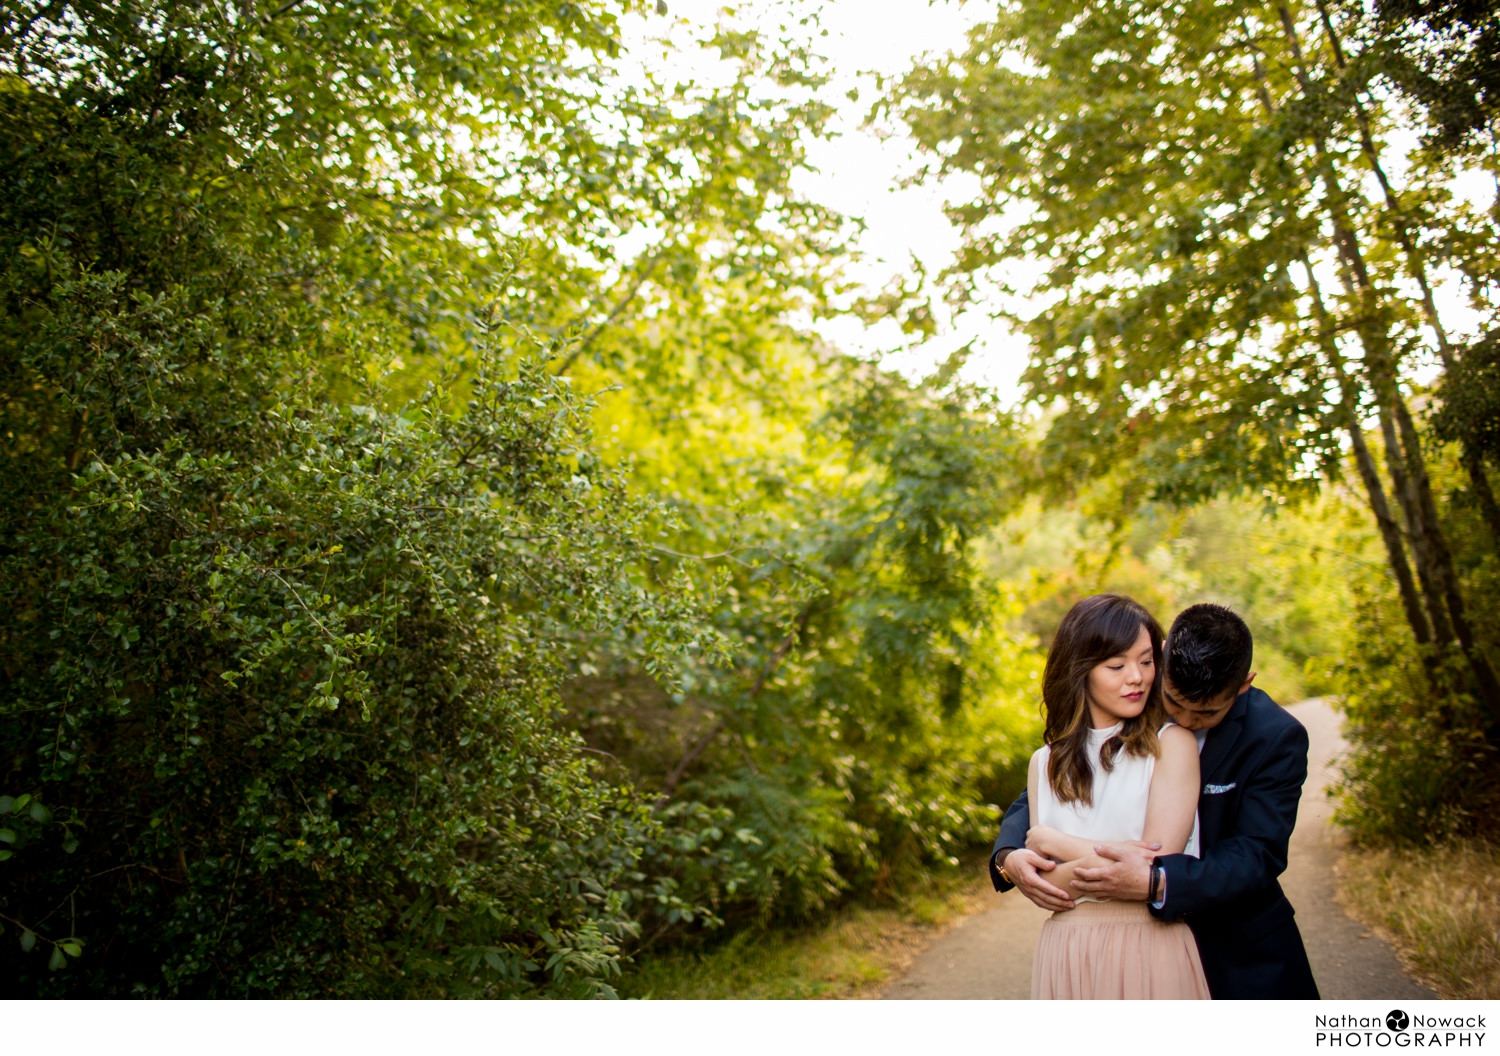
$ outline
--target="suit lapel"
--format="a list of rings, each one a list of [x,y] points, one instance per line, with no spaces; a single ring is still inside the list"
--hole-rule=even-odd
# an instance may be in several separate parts
[[[1245,695],[1241,695],[1224,721],[1207,734],[1200,758],[1200,773],[1204,784],[1211,783],[1227,760],[1243,729],[1248,703]]]

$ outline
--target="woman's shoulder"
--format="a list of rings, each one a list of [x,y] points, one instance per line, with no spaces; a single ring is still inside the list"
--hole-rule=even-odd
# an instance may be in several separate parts
[[[1199,764],[1197,739],[1192,732],[1176,724],[1165,727],[1159,734],[1160,750],[1158,760],[1158,768],[1166,768],[1171,772],[1186,772],[1191,769],[1195,773]]]
[[[1165,751],[1181,751],[1190,750],[1197,754],[1197,739],[1192,732],[1174,723],[1169,723],[1159,731],[1158,738]]]

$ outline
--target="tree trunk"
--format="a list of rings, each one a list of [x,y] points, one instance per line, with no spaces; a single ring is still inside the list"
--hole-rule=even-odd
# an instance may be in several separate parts
[[[1365,353],[1363,366],[1375,399],[1394,489],[1407,526],[1432,638],[1440,650],[1452,644],[1456,633],[1489,714],[1491,730],[1500,729],[1500,679],[1474,639],[1466,617],[1458,580],[1436,510],[1418,436],[1400,390],[1382,305],[1345,206],[1346,198],[1325,138],[1312,136],[1316,169],[1327,190],[1326,210],[1332,224],[1342,283],[1358,311],[1356,330]],[[1423,266],[1400,215],[1399,201],[1384,174],[1361,110],[1361,148],[1375,165],[1409,265],[1424,295],[1424,306],[1446,363],[1451,365],[1451,354]],[[1305,97],[1311,101],[1317,93],[1303,56],[1294,18],[1286,0],[1275,3],[1285,42],[1293,59],[1292,71]],[[1489,519],[1494,498],[1482,468],[1469,474],[1493,532],[1500,528],[1500,519]],[[1408,580],[1401,585],[1403,601],[1414,634],[1422,645],[1422,607],[1417,604]],[[1258,50],[1246,25],[1261,101],[1269,112],[1275,112],[1260,64]],[[1380,485],[1371,460],[1359,456],[1363,435],[1356,440],[1356,460],[1375,509],[1371,484]],[[1340,71],[1344,68],[1344,58],[1325,5],[1317,3]],[[1386,535],[1390,523],[1380,525],[1390,555],[1402,553],[1398,538]],[[1356,413],[1350,426],[1351,438],[1359,431]],[[1399,562],[1393,558],[1391,567],[1400,579]]]
[[[1440,578],[1434,571],[1434,553],[1429,533],[1408,469],[1389,403],[1382,400],[1379,404],[1379,419],[1388,472],[1391,476],[1398,504],[1401,509],[1433,632],[1435,644],[1444,649],[1453,643],[1454,635],[1446,606]]]
[[[1500,506],[1490,485],[1483,457],[1468,445],[1464,444],[1462,448],[1462,461],[1470,481],[1473,494],[1489,533],[1492,547],[1500,548]]]
[[[1412,487],[1390,407],[1400,399],[1373,288],[1357,239],[1345,212],[1343,191],[1324,138],[1314,137],[1316,177],[1325,184],[1343,286],[1360,311],[1356,329],[1365,352],[1365,371],[1374,395],[1395,496],[1403,516],[1421,589],[1419,597],[1398,530],[1358,420],[1354,380],[1344,371],[1310,261],[1303,259],[1320,324],[1320,344],[1339,378],[1346,423],[1355,450],[1356,462],[1396,579],[1409,625],[1418,644],[1445,647],[1454,641],[1439,578],[1433,573],[1427,526]],[[1305,96],[1311,97],[1315,87],[1307,71],[1291,12],[1284,0],[1276,5],[1283,34],[1294,59],[1293,72]],[[1267,89],[1257,53],[1255,67],[1262,105],[1272,114],[1276,109]]]
[[[1349,435],[1356,465],[1387,554],[1388,561],[1396,580],[1404,612],[1415,639],[1421,647],[1432,645],[1432,629],[1421,602],[1406,554],[1399,527],[1392,513],[1382,481],[1359,420],[1357,383],[1348,372],[1336,344],[1330,318],[1309,260],[1304,256],[1301,262],[1306,275],[1318,329],[1318,340],[1331,371],[1338,382],[1341,395],[1343,423]]]
[[[1388,560],[1396,579],[1404,611],[1416,642],[1426,648],[1433,643],[1433,633],[1423,608],[1403,546],[1399,527],[1391,512],[1376,466],[1356,414],[1347,410],[1346,428],[1350,437],[1356,464],[1388,556]]]
[[[1500,679],[1471,632],[1451,556],[1437,512],[1417,432],[1399,387],[1378,293],[1368,271],[1359,242],[1343,206],[1344,193],[1325,141],[1317,136],[1315,153],[1328,194],[1327,208],[1347,290],[1359,306],[1357,331],[1365,353],[1365,365],[1380,415],[1388,465],[1412,543],[1412,549],[1436,644],[1443,648],[1458,637],[1492,724],[1500,721]],[[1278,5],[1283,28],[1297,63],[1297,78],[1306,93],[1312,92],[1289,10],[1284,2]]]
[[[1456,365],[1452,347],[1436,306],[1424,259],[1412,239],[1407,216],[1399,195],[1389,180],[1374,143],[1367,113],[1356,97],[1355,105],[1362,152],[1381,188],[1393,227],[1403,251],[1409,275],[1416,281],[1422,296],[1424,313],[1431,329],[1446,372],[1452,374]],[[1489,482],[1481,457],[1466,441],[1461,443],[1462,463],[1493,544],[1500,544],[1500,508]],[[1336,69],[1342,74],[1348,67],[1337,31],[1324,0],[1317,0],[1317,6]]]
[[[1452,558],[1441,529],[1416,429],[1405,403],[1397,399],[1396,414],[1417,499],[1423,519],[1434,528],[1429,541],[1432,552],[1434,570],[1452,622],[1454,632],[1476,677],[1481,695],[1491,720],[1500,719],[1500,680],[1476,638],[1468,620],[1460,586]]]

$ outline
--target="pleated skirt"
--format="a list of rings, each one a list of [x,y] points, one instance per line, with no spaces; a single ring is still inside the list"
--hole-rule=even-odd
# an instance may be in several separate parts
[[[1186,923],[1164,923],[1152,917],[1143,902],[1080,902],[1074,910],[1056,913],[1044,923],[1034,954],[1031,998],[1041,999],[1207,1000],[1210,996],[1195,941]]]

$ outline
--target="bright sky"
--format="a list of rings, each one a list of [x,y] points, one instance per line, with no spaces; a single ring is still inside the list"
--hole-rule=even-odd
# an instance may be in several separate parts
[[[919,260],[929,276],[936,276],[950,261],[959,237],[942,212],[943,200],[973,201],[978,183],[970,178],[954,179],[943,187],[900,188],[901,179],[916,170],[913,145],[900,134],[885,139],[861,127],[875,92],[874,74],[901,75],[923,54],[941,54],[964,47],[966,29],[993,12],[993,4],[972,0],[761,0],[734,5],[732,23],[776,33],[778,24],[818,11],[825,35],[819,37],[817,25],[805,30],[816,51],[830,59],[834,81],[823,90],[823,98],[838,107],[834,140],[811,145],[812,172],[804,173],[797,186],[805,196],[867,223],[858,247],[862,256],[849,275],[877,292],[895,276],[911,274],[911,259]],[[1019,398],[1018,380],[1027,359],[1026,341],[979,310],[955,318],[939,315],[939,334],[917,346],[892,323],[870,328],[850,317],[819,324],[820,333],[846,351],[875,358],[914,377],[928,374],[954,350],[974,342],[962,376],[990,387],[1008,404]],[[712,60],[690,45],[691,38],[715,22],[726,0],[668,0],[668,15],[630,21],[623,28],[628,49],[660,69],[661,51],[646,42],[667,33],[681,46],[669,58],[674,74],[713,77]],[[1439,310],[1459,339],[1478,331],[1483,321],[1467,304],[1458,283],[1437,273]],[[1453,182],[1455,191],[1486,206],[1497,194],[1493,177],[1471,172]],[[1018,287],[1025,287],[1027,264],[1019,261],[1006,277]],[[1398,156],[1412,144],[1393,142],[1389,167],[1397,172],[1402,166]],[[1024,310],[1024,300],[1015,299],[1006,307]],[[858,102],[847,98],[850,89],[858,89]]]
[[[949,0],[829,0],[821,4],[800,0],[793,10],[820,10],[825,37],[809,31],[815,50],[831,59],[833,82],[824,89],[824,98],[838,106],[834,141],[813,143],[811,162],[816,171],[803,174],[796,187],[805,196],[867,223],[858,247],[862,256],[849,275],[877,292],[894,276],[909,274],[911,258],[920,260],[930,276],[942,271],[957,247],[959,237],[942,212],[943,199],[970,200],[978,183],[953,181],[945,188],[899,188],[900,179],[915,170],[910,142],[899,136],[884,139],[860,127],[875,96],[874,74],[898,75],[911,68],[914,57],[962,48],[966,30],[990,11],[990,4]],[[869,329],[852,317],[823,323],[817,329],[840,348],[865,356],[884,356],[886,364],[918,377],[929,372],[955,350],[972,340],[975,345],[963,373],[967,379],[988,385],[1009,402],[1018,395],[1017,379],[1026,362],[1025,343],[1001,325],[972,312],[956,319],[940,317],[940,333],[917,348],[902,351],[913,342],[892,323]],[[725,0],[668,0],[669,18],[701,27],[713,24]],[[773,30],[786,15],[787,5],[763,2],[739,5],[733,22]],[[663,35],[668,20],[657,18],[627,27],[626,40],[632,51],[646,52],[645,38]],[[686,28],[682,25],[672,35],[686,43]],[[860,91],[857,103],[846,97],[851,88]]]

